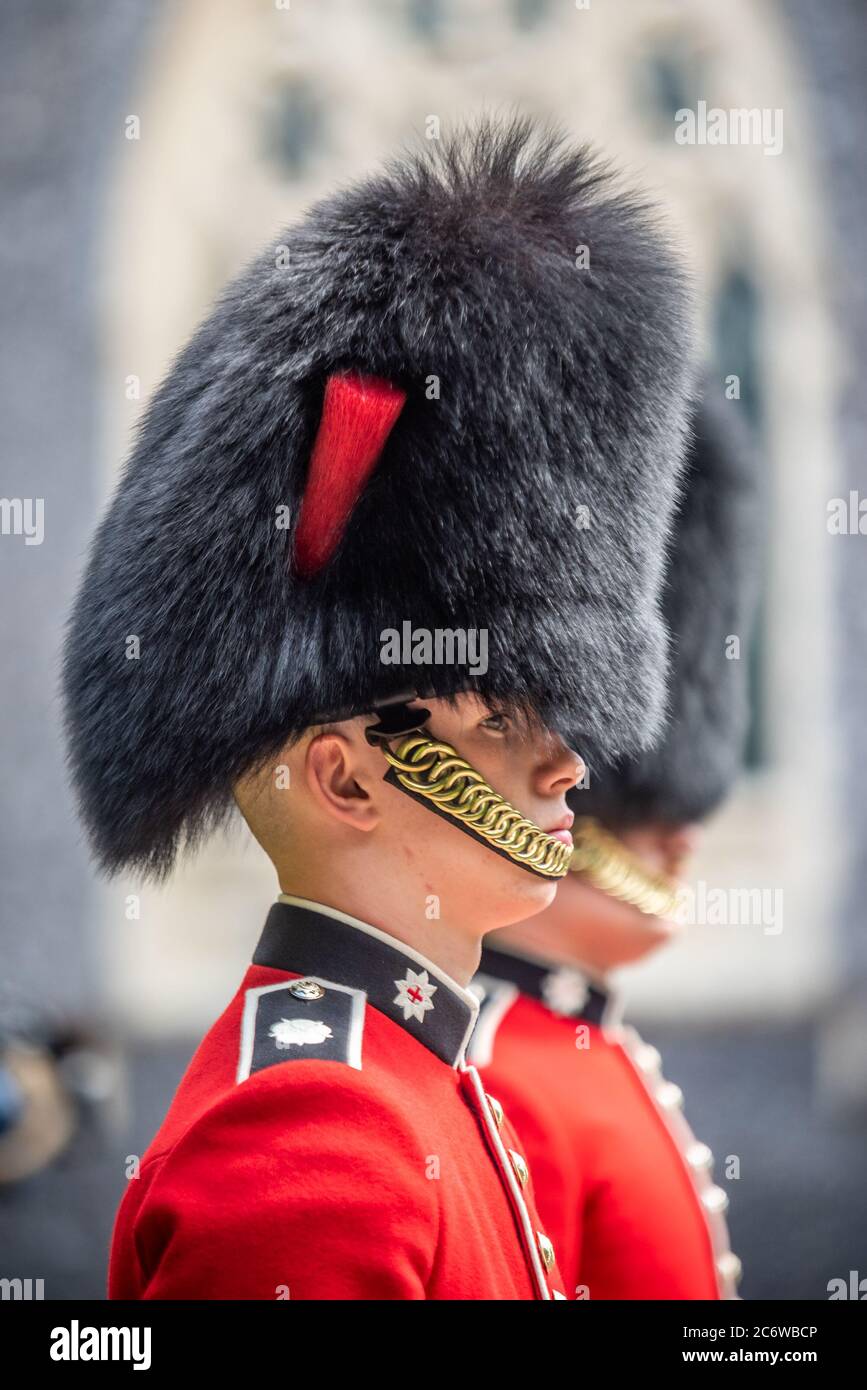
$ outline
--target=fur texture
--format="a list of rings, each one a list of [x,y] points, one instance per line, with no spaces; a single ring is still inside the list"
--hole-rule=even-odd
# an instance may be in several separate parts
[[[685,474],[683,496],[675,524],[662,609],[671,633],[670,717],[662,742],[652,750],[591,775],[589,786],[569,798],[577,813],[594,815],[614,829],[657,822],[672,825],[701,821],[722,801],[739,771],[749,716],[747,677],[758,591],[759,541],[764,485],[759,464],[737,402],[721,399],[718,386],[706,396],[698,414]],[[732,635],[740,639],[740,659],[728,659],[727,642]]]
[[[653,215],[583,149],[520,121],[489,123],[388,165],[382,173],[323,200],[231,284],[156,393],[93,549],[71,620],[64,660],[71,763],[84,817],[103,867],[167,871],[180,841],[194,839],[223,814],[237,775],[321,718],[367,711],[390,688],[412,687],[442,696],[472,685],[486,698],[524,704],[574,737],[591,737],[612,756],[650,740],[663,712],[666,641],[657,608],[663,545],[675,501],[690,377],[692,315],[688,282]],[[309,581],[292,574],[292,532],[275,524],[280,506],[297,522],[328,374],[348,371],[383,377],[407,392],[407,401],[329,563]],[[488,629],[488,671],[473,680],[458,666],[396,668],[380,664],[380,632],[409,620],[415,628]],[[127,636],[140,638],[140,660],[126,659]],[[575,266],[579,246],[589,247],[589,268]]]

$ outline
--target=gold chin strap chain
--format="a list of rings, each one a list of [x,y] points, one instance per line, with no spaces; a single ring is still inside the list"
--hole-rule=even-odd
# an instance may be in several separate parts
[[[652,873],[612,834],[605,829],[592,816],[577,819],[573,829],[574,850],[571,858],[570,871],[583,874],[594,886],[611,896],[636,908],[643,913],[663,918],[672,917],[677,906],[679,894],[678,885],[665,875]]]
[[[401,739],[394,751],[384,742],[382,750],[400,785],[409,792],[431,801],[438,811],[454,818],[479,838],[523,867],[541,876],[556,879],[566,875],[573,852],[571,846],[548,834],[528,819],[487,784],[481,775],[448,744],[437,742],[418,732]]]

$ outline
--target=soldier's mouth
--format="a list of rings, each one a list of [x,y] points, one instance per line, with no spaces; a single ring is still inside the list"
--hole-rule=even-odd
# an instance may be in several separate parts
[[[571,828],[574,821],[574,813],[568,813],[555,826],[548,829],[546,833],[571,847],[573,842],[572,839]]]

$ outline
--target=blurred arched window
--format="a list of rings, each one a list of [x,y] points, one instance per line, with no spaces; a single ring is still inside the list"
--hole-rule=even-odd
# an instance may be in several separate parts
[[[440,36],[447,18],[444,0],[406,0],[406,18],[408,26],[415,35],[427,41],[434,41]]]
[[[515,25],[522,30],[529,30],[536,27],[545,22],[549,15],[551,7],[551,0],[511,0],[511,8]]]
[[[764,416],[760,351],[762,305],[759,287],[746,263],[731,263],[722,276],[712,307],[710,356],[714,378],[721,383],[734,376],[738,377],[739,408],[751,429],[757,450],[764,454]],[[744,766],[755,771],[767,763],[765,654],[766,612],[762,598],[748,655],[748,683],[751,717],[744,755]]]
[[[635,93],[643,123],[647,123],[658,141],[672,141],[673,123],[677,112],[685,108],[695,108],[697,101],[708,89],[707,66],[699,49],[686,34],[667,32],[652,48],[645,46],[641,50],[636,69]]]
[[[298,179],[306,174],[322,146],[326,120],[324,107],[313,84],[305,80],[290,79],[283,82],[276,91],[265,130],[266,151],[271,161],[282,174],[292,179]]]

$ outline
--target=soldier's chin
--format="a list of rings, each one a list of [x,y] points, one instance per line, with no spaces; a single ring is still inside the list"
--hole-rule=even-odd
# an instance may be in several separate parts
[[[662,917],[639,913],[638,916],[643,919],[642,924],[643,929],[648,932],[662,944],[682,934],[685,925],[671,917]]]
[[[633,906],[626,904],[618,904],[624,915],[624,925],[620,936],[624,939],[624,956],[629,960],[635,961],[667,945],[680,935],[684,928],[675,920],[642,912]]]
[[[674,917],[657,915],[642,911],[633,905],[609,897],[609,903],[613,902],[615,910],[629,920],[630,925],[635,932],[653,940],[666,941],[679,934],[683,929],[682,924]]]
[[[560,880],[533,872],[479,840],[447,826],[448,839],[437,840],[437,853],[428,855],[428,877],[430,882],[441,881],[455,911],[489,930],[513,924],[541,912],[555,900]],[[432,851],[432,840],[427,847]]]
[[[669,943],[681,930],[679,924],[668,919],[641,912],[637,907],[615,898],[594,885],[583,882],[582,887],[588,895],[584,909],[586,921],[593,923],[593,929],[588,939],[586,927],[582,929],[580,914],[573,922],[573,938],[577,956],[589,956],[598,969],[605,971],[635,962]],[[576,936],[575,921],[579,928]]]
[[[599,919],[608,921],[613,929],[618,928],[646,938],[649,942],[657,941],[661,944],[682,933],[686,925],[678,916],[677,907],[672,916],[663,916],[644,911],[612,894],[589,880],[582,872],[573,876],[589,895]]]
[[[535,874],[507,860],[502,860],[508,872],[507,881],[515,904],[514,915],[509,918],[512,923],[520,921],[522,917],[527,917],[543,911],[552,904],[556,897],[560,880]]]

